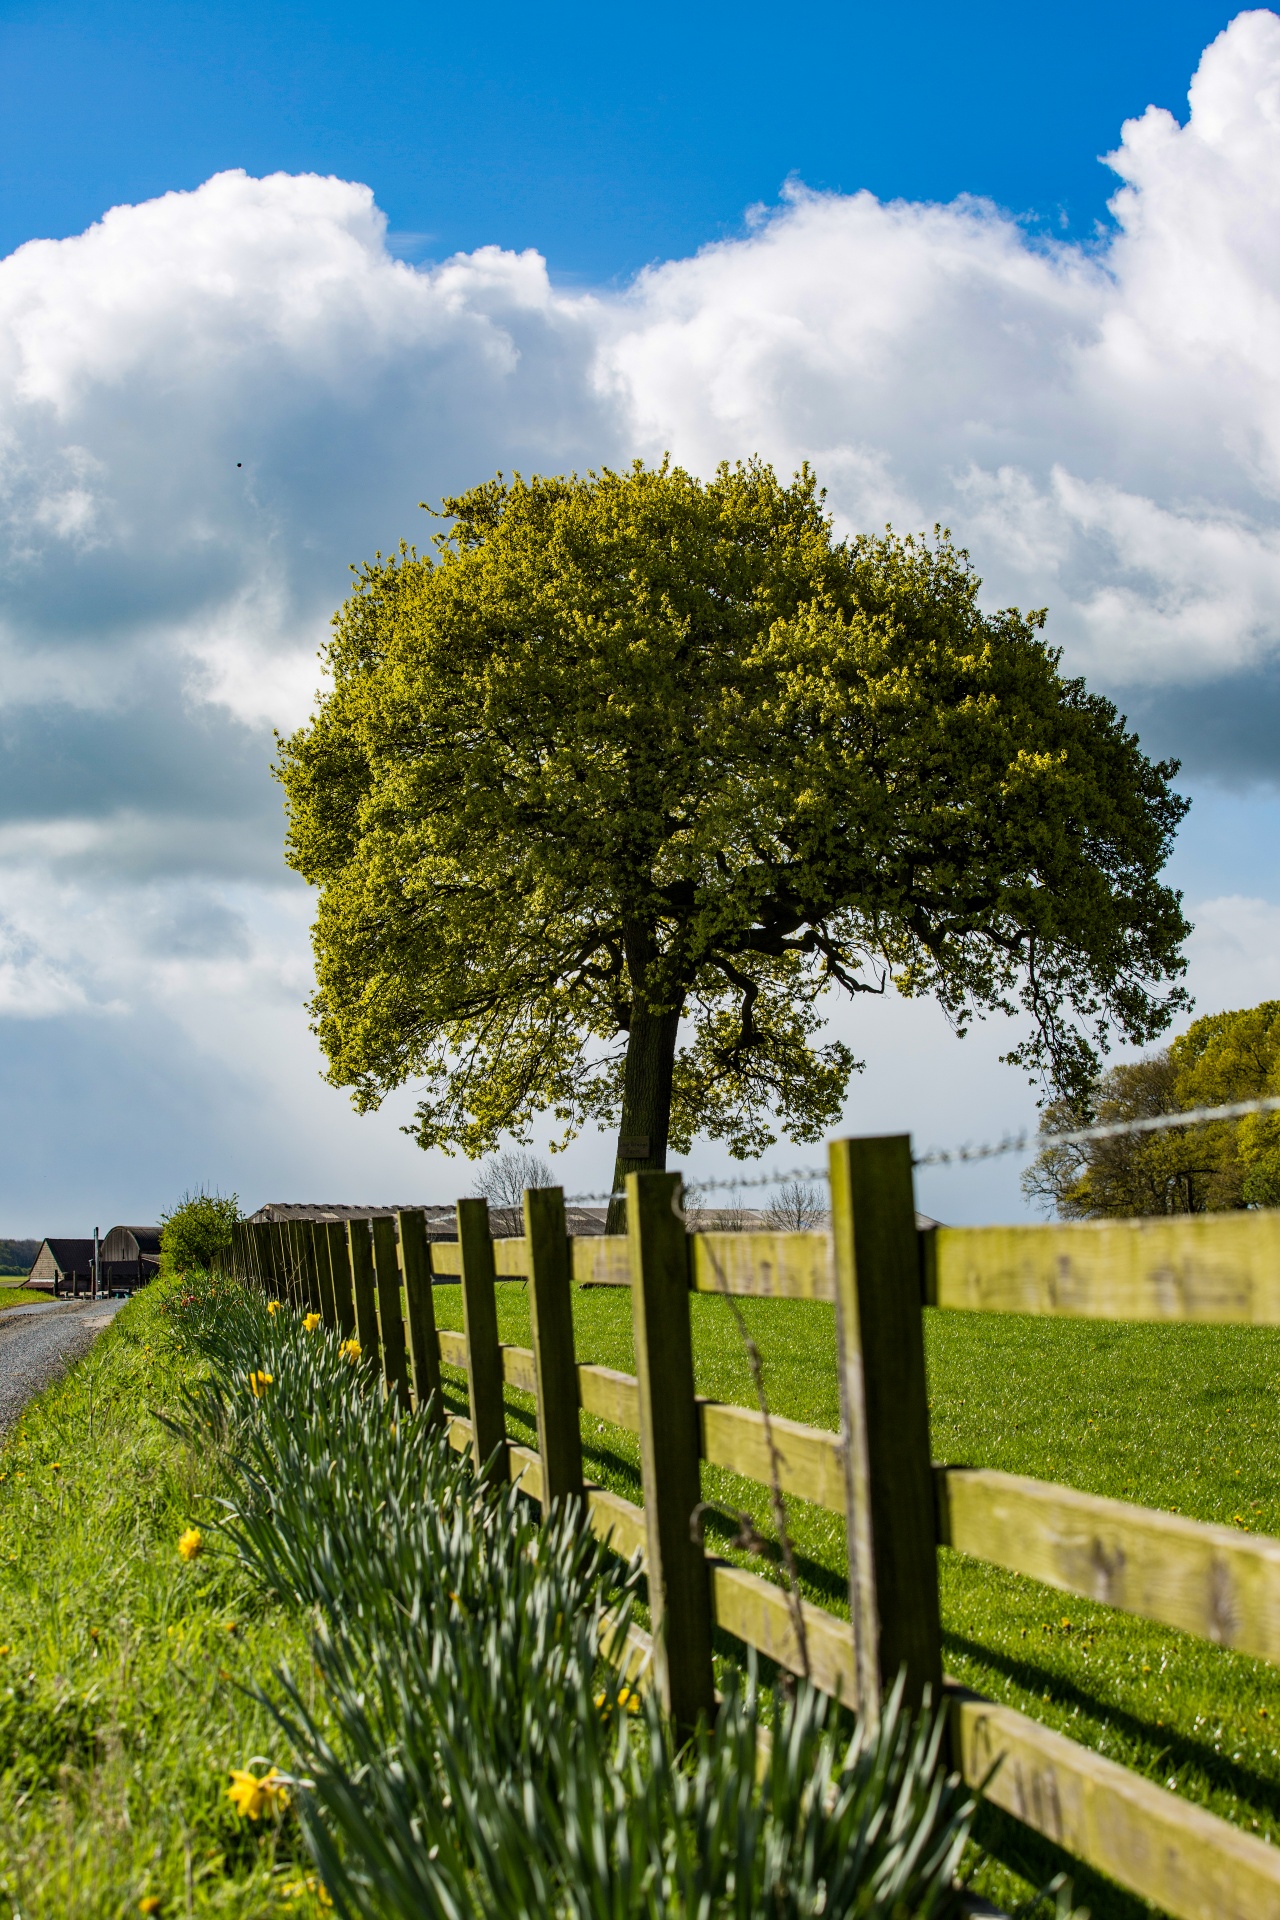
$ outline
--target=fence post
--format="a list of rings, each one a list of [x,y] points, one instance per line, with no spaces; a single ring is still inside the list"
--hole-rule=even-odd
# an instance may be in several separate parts
[[[915,1709],[928,1687],[936,1708],[941,1698],[941,1632],[926,1376],[910,1139],[903,1135],[833,1141],[829,1151],[837,1315],[837,1346],[846,1470],[850,1598],[859,1686],[858,1711],[877,1718],[882,1694],[906,1667],[905,1703]]]
[[[627,1175],[627,1216],[647,1548],[645,1567],[654,1637],[655,1667],[664,1705],[682,1736],[691,1733],[701,1716],[710,1720],[715,1712],[710,1585],[697,1511],[701,1502],[700,1455],[690,1323],[688,1246],[683,1218],[677,1213],[682,1182],[676,1174],[650,1172]]]
[[[523,1202],[529,1278],[529,1294],[536,1381],[538,1446],[541,1458],[544,1514],[556,1499],[582,1499],[583,1481],[578,1381],[576,1371],[568,1240],[562,1188],[526,1190]]]
[[[249,1261],[248,1265],[258,1283],[265,1291],[270,1288],[274,1277],[274,1255],[269,1224],[256,1222],[251,1228],[246,1228],[245,1238],[248,1244]]]
[[[404,1210],[399,1213],[400,1244],[407,1309],[409,1339],[415,1405],[420,1408],[433,1404],[433,1419],[437,1424],[444,1421],[439,1356],[439,1345],[435,1322],[430,1249],[425,1216],[421,1210]]]
[[[388,1394],[394,1394],[400,1405],[408,1411],[410,1403],[404,1323],[400,1297],[400,1280],[395,1223],[389,1216],[372,1220],[373,1243],[384,1376]]]
[[[305,1307],[305,1293],[296,1222],[287,1219],[281,1223],[280,1231],[286,1266],[286,1298],[294,1308]]]
[[[316,1222],[304,1219],[300,1224],[308,1310],[324,1316],[324,1292],[320,1251],[317,1239]]]
[[[350,1265],[354,1298],[356,1337],[360,1346],[362,1359],[376,1370],[379,1366],[380,1348],[376,1304],[376,1293],[369,1220],[361,1218],[348,1221],[347,1226]]]
[[[469,1394],[475,1464],[481,1471],[500,1448],[492,1476],[500,1482],[507,1474],[505,1419],[501,1354],[497,1327],[495,1271],[487,1201],[470,1197],[456,1202]]]
[[[342,1222],[329,1222],[325,1229],[329,1250],[330,1269],[335,1303],[335,1323],[344,1340],[353,1336],[355,1325],[355,1318],[347,1232]]]
[[[271,1245],[271,1267],[276,1295],[284,1302],[289,1301],[287,1256],[287,1248],[281,1223],[272,1221],[268,1227]]]
[[[311,1242],[318,1275],[320,1306],[323,1324],[330,1328],[336,1327],[337,1321],[329,1236],[325,1222],[313,1222],[310,1229]]]

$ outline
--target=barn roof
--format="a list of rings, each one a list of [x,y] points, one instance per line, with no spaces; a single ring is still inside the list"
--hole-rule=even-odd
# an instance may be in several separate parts
[[[456,1238],[456,1216],[454,1206],[418,1202],[398,1205],[331,1203],[266,1203],[246,1219],[249,1225],[297,1221],[328,1222],[394,1217],[398,1211],[420,1211],[425,1215],[429,1238],[439,1240]],[[566,1208],[566,1222],[570,1235],[588,1236],[603,1233],[605,1214],[604,1208],[572,1207]],[[500,1217],[508,1210],[491,1207],[491,1215]]]
[[[65,1273],[74,1271],[85,1272],[91,1268],[95,1243],[91,1237],[80,1238],[70,1237],[46,1237],[41,1243],[32,1266],[38,1263],[41,1253],[47,1246],[60,1270]]]

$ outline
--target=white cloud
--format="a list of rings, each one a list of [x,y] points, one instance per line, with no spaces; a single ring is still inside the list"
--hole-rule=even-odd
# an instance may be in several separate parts
[[[971,547],[990,601],[1046,605],[1070,666],[1137,702],[1176,750],[1277,769],[1276,730],[1258,720],[1280,645],[1280,18],[1243,13],[1203,55],[1185,125],[1155,107],[1125,125],[1115,154],[1117,230],[1090,249],[1044,241],[981,200],[934,206],[790,190],[774,211],[755,210],[742,237],[651,269],[621,293],[558,289],[539,255],[487,248],[431,266],[397,259],[368,188],[331,178],[222,174],[192,192],[113,210],[81,237],[21,247],[0,271],[0,1013],[110,1022],[139,1035],[154,1020],[205,1064],[220,1044],[254,1087],[314,1065],[303,1017],[306,897],[279,870],[280,800],[265,778],[269,725],[292,726],[310,710],[329,613],[347,589],[347,563],[426,532],[415,505],[513,466],[548,471],[670,451],[697,469],[758,451],[785,468],[811,460],[845,529],[949,523]],[[1267,991],[1276,971],[1275,907],[1223,898],[1204,910],[1193,963],[1217,997]],[[966,1101],[974,1049],[954,1053],[957,1100]],[[904,1042],[896,1028],[876,1084],[888,1086]],[[302,1110],[274,1085],[261,1110]],[[350,1139],[330,1116],[314,1137]]]

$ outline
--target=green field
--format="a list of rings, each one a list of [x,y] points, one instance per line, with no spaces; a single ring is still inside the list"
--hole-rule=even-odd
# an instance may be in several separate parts
[[[0,1911],[34,1920],[133,1913],[149,1893],[164,1896],[163,1913],[310,1914],[318,1910],[271,1835],[236,1821],[224,1797],[228,1769],[274,1753],[276,1737],[249,1691],[282,1659],[305,1671],[303,1623],[260,1599],[226,1561],[208,1553],[188,1566],[175,1553],[177,1534],[212,1507],[213,1465],[190,1457],[152,1415],[172,1402],[181,1375],[154,1295],[144,1291],[100,1339],[89,1359],[31,1408],[0,1455]],[[1280,1334],[1264,1330],[1129,1327],[962,1314],[927,1316],[935,1458],[998,1466],[1280,1535]],[[946,1554],[942,1555],[947,1667],[960,1677],[1254,1830],[1280,1840],[1280,1688],[1267,1667]],[[742,1308],[763,1353],[774,1410],[831,1429],[837,1421],[832,1310],[807,1303],[746,1301]],[[700,1296],[692,1302],[700,1390],[751,1405],[750,1374],[726,1303]],[[793,1502],[792,1525],[810,1598],[845,1612],[844,1533],[834,1515]],[[630,1296],[623,1290],[574,1294],[579,1358],[631,1370]],[[1036,1882],[1066,1863],[993,1818],[982,1835],[1007,1865],[988,1868],[978,1885],[1009,1908]],[[733,1558],[738,1511],[772,1534],[764,1490],[718,1470],[705,1469],[709,1543]],[[635,1438],[591,1420],[585,1435],[590,1473],[633,1499],[640,1496]],[[1123,1920],[1147,1909],[1076,1871],[1076,1892],[1099,1920]],[[502,1337],[529,1345],[526,1291],[517,1283],[498,1289]],[[460,1326],[460,1290],[442,1286],[434,1294],[441,1325]],[[532,1439],[531,1403],[510,1393],[512,1435]]]
[[[1280,1330],[1133,1326],[931,1311],[926,1317],[934,1459],[1019,1472],[1215,1521],[1280,1535]],[[941,1568],[946,1667],[957,1677],[1260,1834],[1280,1842],[1280,1677],[1268,1666],[944,1551]],[[744,1317],[763,1354],[771,1410],[817,1426],[838,1427],[833,1309],[808,1302],[742,1301]],[[692,1301],[699,1392],[744,1404],[756,1404],[742,1344],[725,1301],[698,1295]],[[809,1599],[847,1617],[844,1529],[836,1517],[807,1503],[791,1502],[791,1526]],[[628,1292],[594,1288],[574,1293],[578,1360],[634,1371]],[[740,1511],[767,1537],[773,1536],[766,1490],[718,1469],[703,1467],[703,1494],[726,1511],[707,1515],[707,1543],[730,1558],[758,1566],[731,1545]],[[592,1420],[583,1424],[589,1474],[635,1501],[641,1497],[635,1436]],[[1067,1860],[990,1814],[983,1838],[1041,1882]],[[1074,1869],[1078,1898],[1089,1901],[1096,1920],[1124,1920],[1150,1909]],[[517,1282],[499,1286],[499,1326],[504,1341],[530,1345],[526,1288]],[[509,1431],[535,1445],[531,1399],[508,1388]],[[438,1324],[461,1328],[460,1290],[435,1289]],[[1012,1876],[994,1873],[983,1882],[992,1897],[1011,1904],[1028,1890]]]

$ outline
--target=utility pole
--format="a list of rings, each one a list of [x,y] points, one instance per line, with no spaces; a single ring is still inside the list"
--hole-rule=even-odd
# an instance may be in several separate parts
[[[92,1285],[92,1296],[95,1300],[99,1297],[100,1289],[100,1263],[99,1230],[95,1225],[94,1232],[94,1247]]]

